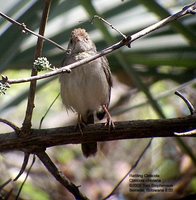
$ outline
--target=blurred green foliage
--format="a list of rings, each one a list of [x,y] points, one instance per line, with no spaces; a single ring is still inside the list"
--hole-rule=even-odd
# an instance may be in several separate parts
[[[108,56],[111,69],[115,77],[115,82],[118,86],[114,85],[112,92],[112,112],[116,120],[145,119],[163,117],[176,117],[189,112],[183,102],[173,95],[173,89],[182,84],[195,79],[196,75],[196,20],[195,16],[189,15],[134,42],[131,49],[124,47]],[[95,14],[104,18],[126,35],[131,35],[166,17],[171,13],[177,12],[192,1],[180,1],[170,0],[166,1],[120,0],[107,1],[101,0],[52,0],[52,4],[45,36],[51,39],[66,48],[71,30],[77,27],[86,28],[95,43],[99,51],[122,39],[120,35],[97,19],[90,23],[90,21]],[[59,147],[53,151],[55,160],[63,170],[64,174],[72,179],[82,183],[82,189],[91,194],[93,200],[108,193],[136,160],[140,152],[144,147],[146,140],[135,140],[131,141],[116,141],[101,144],[99,154],[96,158],[84,160],[74,146]],[[27,33],[23,33],[22,29],[0,17],[0,73],[11,79],[19,79],[30,75],[34,60],[34,55],[37,38]],[[145,157],[137,169],[142,173],[149,170],[151,166],[167,179],[176,179],[182,176],[180,169],[181,158],[184,153],[171,138],[162,140],[154,139],[157,148],[152,148]],[[1,7],[0,11],[19,22],[24,24],[33,31],[38,32],[44,1],[30,0],[5,1],[0,0]],[[0,96],[0,116],[9,120],[21,126],[24,117],[29,87],[29,83],[13,85],[6,91],[6,95]],[[33,118],[33,127],[38,127],[42,117],[59,92],[59,85],[57,77],[49,79],[38,81]],[[43,127],[53,127],[71,124],[75,124],[76,115],[67,114],[59,97],[43,122]],[[43,56],[48,59],[52,66],[59,67],[63,59],[65,53],[45,40],[44,45]],[[43,200],[54,199],[55,195],[37,188],[35,183],[28,182],[21,193],[30,198]],[[194,84],[190,83],[183,91],[195,106],[196,103],[195,97],[196,93]],[[194,147],[195,139],[187,140],[191,152],[195,151]],[[64,190],[58,186],[50,186],[64,197]],[[124,103],[117,106],[121,96],[126,97]],[[159,98],[159,94],[170,91],[163,98]],[[138,89],[135,94],[130,93],[134,87]],[[2,126],[1,134],[8,130]],[[192,183],[195,192],[195,179]],[[122,191],[125,197],[127,192]]]

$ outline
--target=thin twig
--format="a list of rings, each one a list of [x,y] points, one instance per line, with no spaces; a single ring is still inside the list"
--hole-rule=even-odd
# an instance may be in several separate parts
[[[191,102],[185,97],[184,98],[183,94],[176,90],[175,93],[175,94],[181,98],[182,98],[182,99],[186,104],[189,109],[189,110],[192,116],[195,112],[195,109]]]
[[[131,168],[124,176],[116,185],[110,193],[111,194],[109,194],[104,198],[101,200],[105,200],[111,197],[115,192],[121,184],[127,177],[137,166],[140,161],[145,153],[146,153],[147,149],[149,148],[151,144],[153,139],[150,139],[150,140],[140,155],[134,164]]]
[[[59,182],[70,192],[72,193],[76,200],[88,200],[88,198],[83,195],[79,190],[79,187],[75,185],[60,172],[50,158],[46,153],[46,152],[41,151],[43,152],[37,152],[36,154],[42,162],[44,165],[48,170],[56,179]]]
[[[0,118],[0,122],[1,122],[7,125],[13,129],[16,133],[19,133],[20,132],[20,128],[13,123],[5,119]]]
[[[13,181],[17,181],[18,178],[22,175],[25,170],[28,163],[30,154],[28,153],[24,153],[24,158],[22,166],[20,171],[16,177],[15,177]]]
[[[25,178],[21,185],[19,190],[16,196],[16,199],[14,200],[18,200],[19,197],[24,185],[25,184],[27,179],[34,164],[36,159],[36,157],[34,154],[33,157],[32,162],[28,170]]]
[[[153,25],[149,26],[149,27],[142,30],[130,36],[127,36],[127,38],[122,40],[107,48],[101,51],[96,54],[89,57],[76,62],[69,65],[64,66],[61,68],[51,72],[45,74],[32,77],[15,80],[8,79],[7,82],[7,83],[12,84],[28,82],[34,80],[38,80],[46,78],[57,75],[61,73],[69,73],[71,69],[73,69],[87,63],[96,59],[100,57],[111,53],[120,48],[124,46],[128,46],[130,44],[134,41],[148,34],[149,33],[154,31],[161,27],[162,27],[171,22],[191,13],[190,10],[194,11],[196,8],[195,4],[188,5],[186,9],[182,9],[181,11],[158,22]]]
[[[127,36],[121,32],[121,31],[116,28],[110,23],[103,18],[97,15],[94,15],[92,19],[91,20],[91,24],[93,22],[95,18],[97,18],[102,21],[113,29],[117,32],[125,39],[127,38]]]
[[[60,95],[60,92],[55,98],[51,104],[50,105],[43,117],[41,118],[39,128],[40,130],[44,119],[50,110],[53,105]]]
[[[28,28],[26,26],[24,23],[20,23],[17,21],[11,18],[5,14],[1,12],[0,11],[0,15],[7,20],[13,24],[14,24],[20,27],[21,29],[22,27],[22,32],[24,33],[28,33],[26,32],[33,34],[31,35],[35,35],[35,36],[51,43],[60,49],[64,51],[67,51],[65,48],[53,41],[45,37],[44,36],[34,32]]]

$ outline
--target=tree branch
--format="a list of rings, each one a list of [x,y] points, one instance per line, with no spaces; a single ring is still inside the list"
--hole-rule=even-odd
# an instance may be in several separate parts
[[[15,177],[13,181],[17,181],[19,177],[23,174],[27,166],[29,160],[30,154],[25,152],[24,154],[24,158],[23,163],[21,167],[20,171],[16,177]]]
[[[34,32],[28,28],[27,27],[24,23],[20,23],[17,21],[11,18],[5,14],[0,11],[0,15],[7,20],[13,24],[14,24],[19,27],[21,28],[23,33],[28,33],[26,32],[30,33],[35,36],[42,39],[47,41],[51,43],[60,49],[64,51],[68,51],[62,47],[62,46],[51,40],[45,37],[44,36]]]
[[[5,119],[0,118],[0,122],[1,122],[9,126],[10,127],[17,133],[20,131],[20,128],[13,123]]]
[[[47,152],[42,151],[41,152],[37,152],[36,154],[42,162],[47,169],[56,179],[59,182],[73,194],[76,200],[78,199],[83,200],[88,200],[88,198],[83,195],[79,190],[79,187],[75,185],[71,182],[59,171],[50,158],[46,153]]]
[[[31,127],[31,121],[33,113],[34,105],[34,100],[36,91],[36,87],[37,83],[36,80],[32,80],[30,84],[27,107],[25,117],[23,124],[22,131],[23,129],[26,134],[28,129],[29,131]],[[51,0],[47,0],[45,1],[44,2],[44,7],[43,11],[40,25],[39,32],[40,35],[44,35],[45,31],[45,29],[48,17],[51,4]],[[35,59],[36,59],[42,55],[43,43],[44,42],[42,38],[39,37],[37,41],[37,43],[35,53]],[[31,77],[36,76],[38,72],[37,71],[32,65],[32,68]]]
[[[192,115],[196,112],[194,107],[190,101],[178,91],[176,89],[175,94],[181,98],[182,98],[182,99],[186,104],[189,110],[191,115]]]
[[[139,156],[137,160],[135,162],[131,167],[129,170],[123,177],[115,186],[112,190],[107,196],[102,199],[102,200],[106,200],[108,199],[114,194],[121,184],[128,176],[138,165],[138,164],[144,155],[147,151],[151,144],[153,139],[150,139],[150,140]]]
[[[172,22],[173,21],[178,19],[186,15],[191,14],[195,14],[196,10],[196,2],[192,4],[185,7],[180,11],[146,28],[139,32],[134,34],[131,36],[127,36],[126,39],[124,37],[122,40],[107,48],[94,55],[76,62],[69,65],[64,66],[61,68],[51,72],[41,75],[39,75],[28,78],[19,79],[7,80],[7,83],[12,84],[28,82],[34,80],[38,80],[46,78],[57,75],[61,73],[69,73],[71,69],[73,69],[87,63],[100,57],[111,53],[120,48],[124,46],[128,46],[129,47],[132,42],[162,27]]]
[[[4,152],[9,151],[18,150],[31,153],[39,151],[41,147],[41,149],[59,145],[72,144],[77,144],[98,141],[106,141],[128,139],[144,138],[159,137],[177,137],[174,133],[179,132],[184,132],[196,129],[196,115],[180,118],[152,120],[141,120],[122,122],[115,122],[115,129],[108,133],[108,128],[103,124],[99,124],[89,125],[85,127],[83,136],[79,131],[76,131],[76,127],[74,126],[56,128],[48,129],[31,129],[31,134],[20,137],[15,133],[13,132],[2,134],[0,134],[0,152]],[[196,137],[196,135],[191,135],[191,137]]]

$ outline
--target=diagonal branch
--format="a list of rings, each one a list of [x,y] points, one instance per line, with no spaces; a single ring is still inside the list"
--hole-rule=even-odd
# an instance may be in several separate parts
[[[68,51],[62,47],[62,46],[51,40],[45,37],[44,36],[37,33],[36,33],[28,28],[27,27],[24,23],[20,23],[17,21],[11,18],[5,14],[0,11],[0,15],[7,20],[13,24],[14,24],[19,27],[21,28],[23,33],[27,33],[27,32],[32,34],[33,35],[37,37],[45,40],[51,43],[60,49],[64,51]]]
[[[150,140],[139,156],[135,162],[134,165],[132,165],[128,172],[124,175],[124,176],[116,185],[113,189],[107,196],[102,199],[102,200],[106,200],[112,196],[113,194],[114,196],[114,194],[121,184],[128,176],[137,166],[138,164],[141,160],[144,155],[147,151],[151,144],[153,139],[150,139]]]
[[[24,158],[22,166],[19,173],[18,174],[14,179],[13,181],[17,181],[19,177],[23,174],[27,166],[29,160],[30,154],[28,153],[24,153]]]
[[[18,200],[20,196],[20,194],[26,182],[32,168],[34,164],[36,159],[35,155],[33,155],[33,158],[30,166],[28,170],[27,171],[25,178],[22,183],[16,196],[16,199],[14,200]],[[28,158],[29,156],[29,155],[27,154],[25,155],[28,160],[27,156]],[[23,164],[24,165],[25,165],[25,160]],[[24,167],[26,168],[26,166],[23,166]]]
[[[20,131],[20,128],[11,122],[5,119],[0,118],[0,122],[1,122],[9,126],[10,127],[17,133]]]
[[[185,7],[180,11],[156,23],[136,33],[131,36],[127,36],[127,38],[120,41],[105,49],[94,55],[87,58],[63,67],[54,71],[41,75],[34,76],[29,78],[25,78],[16,80],[7,79],[7,83],[12,84],[28,82],[33,80],[37,80],[46,78],[57,75],[61,73],[69,73],[71,69],[73,69],[91,61],[96,59],[100,57],[111,53],[120,48],[124,46],[128,46],[134,41],[158,29],[186,15],[193,14],[195,14],[196,8],[196,2],[192,4]]]
[[[75,199],[86,200],[88,200],[88,198],[83,195],[79,190],[79,187],[75,185],[70,181],[59,171],[50,158],[46,153],[47,152],[42,151],[41,152],[37,152],[36,154],[42,162],[44,165],[48,170],[56,179],[59,182],[69,191],[74,195]]]

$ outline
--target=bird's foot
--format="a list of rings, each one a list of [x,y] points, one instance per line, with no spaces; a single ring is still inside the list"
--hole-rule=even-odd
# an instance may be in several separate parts
[[[107,116],[107,123],[106,121],[105,126],[109,126],[108,127],[109,132],[111,132],[111,130],[115,128],[115,125],[109,112],[107,107],[105,105],[101,106],[103,107],[103,109],[105,112]]]
[[[83,130],[86,125],[86,124],[82,119],[81,115],[78,115],[78,120],[76,128],[76,130],[79,130],[82,136],[83,134],[84,136]]]

